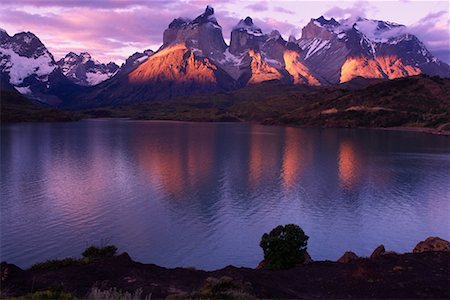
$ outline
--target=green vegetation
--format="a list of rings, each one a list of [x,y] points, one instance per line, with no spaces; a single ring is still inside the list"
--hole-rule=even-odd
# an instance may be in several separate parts
[[[361,79],[365,84],[350,82],[338,86],[316,87],[297,85],[287,85],[277,82],[267,82],[246,87],[232,92],[180,97],[171,100],[89,110],[83,112],[86,117],[126,117],[145,120],[170,120],[212,122],[229,121],[239,121],[254,122],[270,125],[283,125],[333,127],[380,127],[407,126],[436,128],[450,122],[450,79],[435,77],[416,76],[388,81]]]
[[[56,260],[48,260],[44,262],[33,265],[30,270],[34,271],[43,270],[56,270],[64,267],[77,265],[81,265],[86,264],[99,259],[105,258],[109,258],[115,256],[117,251],[117,247],[113,245],[108,245],[101,247],[94,246],[92,245],[85,249],[82,254],[83,258],[82,259],[72,258],[67,258]]]
[[[4,90],[0,90],[1,102],[1,107],[0,105],[1,113],[0,118],[2,123],[15,122],[40,122],[44,121],[49,122],[60,122],[73,121],[79,119],[79,115],[53,108],[44,107],[40,105],[33,103],[16,91]]]
[[[284,225],[280,225],[275,228],[269,233],[265,233],[261,238],[260,247],[263,249],[264,255],[265,268],[274,270],[287,269],[304,262],[306,249],[307,249],[307,241],[309,238],[298,225],[292,224]]]
[[[117,247],[113,245],[109,245],[103,247],[91,246],[87,248],[86,248],[82,254],[82,256],[90,260],[103,258],[107,258],[115,256],[117,251]]]
[[[63,258],[65,259],[55,260],[48,260],[44,262],[38,263],[34,265],[29,269],[33,271],[42,270],[56,270],[65,267],[75,265],[79,265],[83,263],[81,260],[73,258]]]

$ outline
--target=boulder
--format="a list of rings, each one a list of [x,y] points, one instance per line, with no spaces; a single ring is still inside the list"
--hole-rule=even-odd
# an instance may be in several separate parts
[[[382,255],[386,252],[385,249],[384,245],[379,245],[373,252],[370,257],[371,259],[376,258]]]
[[[433,251],[441,251],[450,252],[450,245],[449,241],[447,241],[438,237],[429,237],[424,241],[422,241],[417,244],[413,250],[413,253],[419,253]]]
[[[337,262],[342,263],[347,263],[358,259],[359,258],[355,253],[351,251],[346,251],[337,261]]]

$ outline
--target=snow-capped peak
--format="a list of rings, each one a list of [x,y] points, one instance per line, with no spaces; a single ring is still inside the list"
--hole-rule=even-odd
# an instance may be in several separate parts
[[[251,17],[246,17],[245,19],[241,19],[238,23],[233,29],[234,30],[245,31],[249,34],[256,36],[262,36],[263,34],[261,28],[255,26]]]
[[[57,62],[63,74],[70,80],[79,85],[95,85],[110,78],[118,71],[119,67],[114,63],[103,64],[95,60],[93,60],[91,55],[87,52],[83,52],[78,55],[76,53],[70,52],[63,58]]]
[[[405,34],[406,27],[397,23],[387,22],[377,20],[373,20],[362,18],[358,18],[351,26],[365,35],[369,39],[374,42],[387,42],[391,38],[401,35]],[[346,26],[348,26],[349,22],[342,23]]]
[[[81,58],[83,63],[85,63],[91,60],[91,55],[87,52],[81,52],[80,55]]]
[[[48,76],[56,67],[56,65],[52,55],[36,36],[29,32],[20,32],[11,37],[6,34],[2,35],[0,42],[0,71],[9,74],[11,84],[15,86],[21,85],[25,79],[31,76],[35,76],[40,82],[47,82]]]

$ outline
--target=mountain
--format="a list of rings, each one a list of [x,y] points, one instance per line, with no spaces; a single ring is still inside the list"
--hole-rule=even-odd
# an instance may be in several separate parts
[[[74,103],[75,107],[116,105],[172,98],[176,96],[232,90],[238,88],[235,80],[215,61],[222,57],[227,47],[223,38],[222,29],[214,16],[214,11],[212,7],[208,6],[203,14],[192,20],[179,18],[172,21],[164,32],[162,47],[155,53],[148,53],[147,57],[136,54],[129,58],[125,64],[125,68],[112,78],[98,85],[93,89],[79,96],[80,103]]]
[[[13,36],[9,36],[6,31],[0,29],[0,74],[3,79],[8,81],[14,88],[22,94],[28,97],[47,104],[56,106],[62,104],[66,96],[76,91],[77,87],[64,76],[55,61],[52,55],[40,40],[32,32],[24,32],[18,33]]]
[[[8,79],[4,73],[0,73],[0,90],[1,100],[0,119],[1,123],[18,122],[42,122],[40,121],[50,122],[61,121],[63,122],[76,120],[80,118],[75,114],[53,108],[43,106],[38,103],[34,103],[18,92],[14,86],[10,84]]]
[[[148,49],[141,52],[136,52],[132,55],[126,59],[126,60],[122,65],[119,70],[119,72],[123,72],[127,73],[133,70],[139,65],[149,58],[151,56],[154,54],[154,51]]]
[[[106,106],[116,106],[149,101],[156,101],[196,94],[227,93],[237,89],[270,81],[278,81],[284,84],[299,84],[313,86],[330,86],[351,81],[350,86],[359,86],[358,79],[384,80],[423,74],[450,78],[450,66],[435,58],[417,37],[409,33],[405,26],[390,22],[358,18],[342,20],[328,19],[321,17],[311,20],[302,30],[302,35],[299,40],[292,36],[286,41],[276,29],[266,34],[249,16],[241,20],[232,28],[230,46],[225,43],[222,30],[211,6],[207,6],[204,12],[194,19],[175,18],[163,32],[163,44],[157,51],[147,50],[132,54],[120,68],[113,64],[101,64],[92,59],[88,53],[70,53],[56,64],[51,54],[36,36],[30,32],[17,34],[12,37],[0,30],[0,71],[18,91],[27,96],[49,104],[71,109]]]
[[[89,86],[98,84],[112,77],[119,70],[119,66],[112,62],[104,64],[92,59],[91,55],[87,52],[83,52],[78,55],[73,52],[70,52],[63,58],[57,62],[57,64],[65,76],[73,82],[80,85]]]
[[[332,18],[328,20],[323,17],[312,19],[302,30],[302,37],[298,40],[294,40],[302,50],[302,57],[308,67],[312,69],[328,83],[333,84],[347,81],[359,76],[370,78],[384,78],[389,79],[420,74],[436,75],[444,77],[450,76],[450,67],[433,56],[416,36],[410,34],[405,26],[395,23],[362,18],[348,19],[339,22]]]
[[[420,75],[389,80],[357,78],[338,85],[328,86],[295,85],[274,81],[266,82],[256,85],[250,85],[232,92],[190,96],[180,96],[170,101],[150,102],[122,107],[98,108],[87,113],[92,116],[132,118],[137,119],[214,122],[221,121],[249,122],[273,125],[314,126],[325,127],[384,127],[401,126],[422,128],[426,131],[448,131],[450,127],[450,79]]]

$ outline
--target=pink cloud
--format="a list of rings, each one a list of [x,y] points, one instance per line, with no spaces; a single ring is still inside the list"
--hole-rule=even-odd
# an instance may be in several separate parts
[[[250,9],[251,10],[259,12],[263,11],[267,11],[269,9],[268,4],[268,3],[264,1],[265,2],[256,2],[252,4],[246,6],[246,8]]]
[[[216,16],[223,29],[224,38],[229,39],[231,30],[239,20],[246,17],[238,7],[244,8],[246,3],[214,0],[186,0],[182,2],[177,0],[154,1],[140,0],[103,0],[99,1],[59,0],[21,0],[19,6],[16,0],[3,0],[0,9],[2,27],[8,30],[10,35],[20,31],[30,31],[36,34],[58,58],[71,51],[88,51],[97,59],[104,62],[111,60],[123,60],[134,52],[151,48],[155,50],[161,45],[163,32],[174,18],[181,17],[193,18],[202,13],[207,3],[216,7]],[[248,9],[253,10],[257,16],[253,18],[256,25],[262,28],[264,32],[269,33],[274,29],[278,30],[285,38],[300,31],[300,19],[295,12],[289,10],[290,6],[274,6],[265,0],[247,5]],[[448,16],[448,12],[431,13],[409,29],[422,40],[432,52],[441,53],[448,52],[448,22],[444,24],[443,20]],[[372,4],[365,2],[357,2],[351,8],[331,7],[325,12],[326,16],[341,18],[348,16],[370,16],[375,9]],[[268,9],[273,12],[273,16],[267,13]]]

